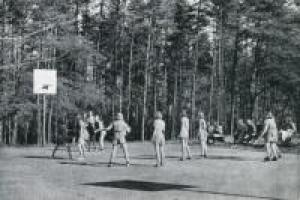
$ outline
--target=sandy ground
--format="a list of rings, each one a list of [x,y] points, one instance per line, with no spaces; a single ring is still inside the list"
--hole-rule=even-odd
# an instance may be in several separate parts
[[[73,161],[68,160],[67,154],[64,150],[58,151],[56,159],[48,159],[51,152],[51,147],[42,148],[28,147],[11,148],[5,147],[0,148],[0,200],[39,200],[62,199],[67,200],[86,199],[90,200],[95,199],[144,199],[148,200],[157,199],[184,200],[198,199],[213,200],[226,199],[230,200],[241,199],[281,199],[300,200],[300,155],[285,153],[283,158],[276,162],[263,162],[264,152],[260,149],[248,148],[244,149],[215,146],[209,146],[209,159],[200,159],[199,154],[200,148],[196,144],[192,146],[193,159],[189,161],[179,161],[180,151],[180,144],[167,144],[166,148],[167,162],[165,166],[160,168],[153,167],[155,163],[153,156],[153,146],[149,143],[129,143],[132,164],[129,168],[125,167],[121,149],[117,161],[118,165],[112,168],[106,167],[110,152],[110,145],[106,144],[106,149],[102,152],[89,152],[85,161],[78,161],[78,152],[73,152],[74,157]]]

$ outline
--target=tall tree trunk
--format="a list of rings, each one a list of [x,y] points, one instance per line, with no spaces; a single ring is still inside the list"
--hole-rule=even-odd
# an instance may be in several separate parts
[[[231,76],[231,119],[230,132],[232,137],[233,137],[234,129],[234,122],[235,116],[234,118],[235,108],[235,85],[236,73],[236,69],[238,62],[238,44],[239,40],[238,35],[238,30],[235,36],[235,46],[233,58],[233,62]]]
[[[132,71],[131,73],[133,58],[133,48],[134,38],[134,34],[132,34],[131,42],[130,47],[130,57],[128,69],[128,96],[127,113],[127,119],[128,123],[130,119],[130,115],[131,99],[131,83],[132,85],[131,75]]]
[[[50,102],[50,109],[48,115],[48,132],[47,130],[48,135],[46,136],[48,136],[47,141],[49,143],[51,143],[52,135],[52,124],[53,108],[53,100],[51,97]]]
[[[4,144],[3,135],[3,122],[4,121],[0,120],[0,144]]]
[[[17,140],[18,128],[18,120],[17,115],[14,115],[13,119],[13,123],[12,138],[12,144],[15,145],[17,144]]]
[[[172,126],[171,139],[175,139],[176,135],[176,124],[177,108],[176,110],[177,106],[177,91],[178,79],[177,70],[175,73],[174,88],[173,99],[172,120]]]
[[[147,113],[147,101],[148,83],[148,71],[150,64],[150,58],[151,40],[151,30],[150,28],[148,35],[147,49],[146,56],[146,60],[144,76],[144,83],[143,100],[143,108],[142,121],[141,140],[144,141],[145,137],[145,124]],[[150,17],[150,26],[152,22],[151,18]]]

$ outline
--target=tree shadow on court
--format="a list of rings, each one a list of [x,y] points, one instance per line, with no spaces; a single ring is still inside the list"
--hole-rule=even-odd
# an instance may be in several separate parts
[[[257,160],[249,158],[249,157],[232,156],[221,155],[210,155],[206,158],[204,159],[215,160],[224,160],[239,161],[257,161]]]
[[[130,180],[120,180],[116,181],[104,182],[100,182],[84,183],[80,185],[105,187],[115,188],[132,190],[143,191],[157,191],[176,190],[180,190],[186,188],[192,188],[194,187],[189,185],[171,184],[167,183],[151,182],[140,181]]]
[[[33,155],[29,156],[24,156],[24,158],[37,159],[43,159],[56,160],[60,160],[69,159],[67,158],[61,157],[57,157],[51,158],[51,156],[44,156]]]
[[[176,184],[166,183],[156,182],[152,182],[136,180],[116,180],[118,181],[98,182],[84,183],[80,185],[99,187],[104,187],[122,189],[139,191],[154,192],[162,191],[175,190],[190,192],[202,193],[207,194],[225,196],[231,197],[250,198],[262,199],[275,200],[281,200],[283,199],[264,196],[259,196],[244,194],[229,193],[223,192],[204,190],[199,190],[199,187],[191,185]]]

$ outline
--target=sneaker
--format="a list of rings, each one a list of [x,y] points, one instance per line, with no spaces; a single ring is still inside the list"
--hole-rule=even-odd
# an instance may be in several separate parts
[[[265,157],[264,160],[265,161],[270,161],[270,158],[269,157]]]
[[[277,161],[277,157],[273,157],[272,160],[273,161]]]
[[[155,164],[154,167],[159,167],[159,164]]]
[[[182,158],[178,159],[181,161],[184,161],[184,159]]]
[[[126,162],[126,167],[129,167],[130,165],[130,163],[128,162]]]
[[[187,157],[188,160],[191,160],[193,158],[191,157]]]
[[[108,165],[108,167],[113,167],[113,163],[112,165],[111,161]]]

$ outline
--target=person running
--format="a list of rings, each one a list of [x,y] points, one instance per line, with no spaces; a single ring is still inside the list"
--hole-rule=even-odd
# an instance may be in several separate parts
[[[80,158],[84,158],[85,157],[85,153],[86,149],[85,146],[86,142],[85,141],[89,139],[88,136],[87,127],[86,118],[86,114],[84,114],[83,119],[80,115],[79,119],[79,123],[80,129],[79,133],[78,144],[80,156]]]
[[[156,167],[162,166],[164,165],[165,155],[164,151],[165,139],[164,132],[165,134],[165,123],[162,119],[162,113],[158,111],[155,115],[155,119],[153,124],[154,128],[152,139],[152,143],[153,141],[156,157]]]
[[[207,158],[207,134],[208,136],[207,131],[207,126],[206,122],[204,118],[204,113],[202,112],[200,113],[199,128],[199,137],[201,145],[201,156],[204,156],[202,157]]]
[[[92,142],[94,147],[95,143],[95,119],[94,115],[92,111],[90,111],[87,120],[88,123],[86,124],[88,125],[87,128],[89,136],[88,145],[88,150],[90,153],[91,146],[91,144]]]
[[[126,134],[130,132],[131,130],[128,124],[124,121],[122,113],[118,113],[115,120],[104,130],[106,131],[113,130],[114,134],[113,142],[112,143],[113,147],[109,163],[109,165],[107,166],[112,167],[114,162],[114,161],[117,151],[117,146],[119,142],[124,152],[126,162],[126,166],[129,167],[130,165],[129,158],[129,154],[127,149],[126,140]]]
[[[101,119],[99,115],[96,115],[95,120],[95,133],[99,135],[99,147],[100,151],[103,151],[104,149],[104,140],[107,132],[104,130],[102,129],[104,129],[104,125],[102,120]],[[99,133],[101,134],[98,134]]]
[[[182,111],[181,124],[180,135],[182,147],[181,149],[182,151],[182,157],[180,159],[181,161],[185,160],[187,153],[187,159],[191,159],[191,155],[189,145],[188,143],[189,139],[189,120],[187,116],[186,110],[184,110]]]
[[[71,147],[72,137],[68,136],[68,133],[66,121],[64,116],[63,116],[58,119],[58,131],[56,140],[56,144],[52,152],[51,158],[53,159],[55,158],[55,154],[59,147],[60,146],[65,146],[67,150],[69,157],[70,160],[72,160],[72,156]]]
[[[268,112],[266,116],[266,118],[264,122],[264,126],[263,130],[261,134],[261,137],[264,137],[265,141],[265,144],[267,152],[267,157],[264,158],[265,161],[271,161],[269,160],[275,161],[279,158],[278,157],[279,150],[277,146],[278,136],[278,132],[276,122],[272,113],[273,112]]]

